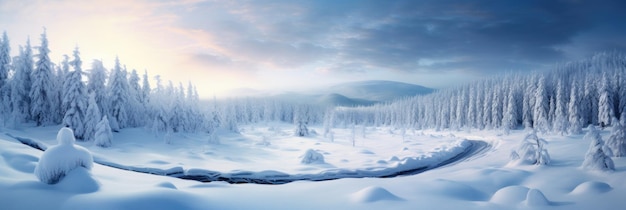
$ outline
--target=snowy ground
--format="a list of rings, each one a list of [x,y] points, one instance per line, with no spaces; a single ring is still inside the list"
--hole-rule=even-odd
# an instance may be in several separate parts
[[[96,147],[88,143],[80,144],[91,150],[96,160],[140,168],[181,169],[188,172],[206,170],[229,174],[251,174],[257,176],[280,173],[299,177],[326,174],[330,172],[365,172],[375,174],[413,164],[436,164],[456,156],[466,145],[464,139],[484,141],[492,145],[487,150],[445,166],[414,175],[389,178],[346,178],[328,181],[298,181],[280,185],[230,184],[223,182],[206,183],[122,170],[96,164],[92,171],[75,170],[57,185],[47,185],[39,182],[32,172],[42,152],[22,144],[5,134],[28,138],[50,145],[56,144],[55,139],[59,127],[27,127],[21,130],[0,129],[0,203],[3,209],[143,209],[147,208],[166,209],[319,209],[323,208],[340,209],[499,209],[522,208],[569,209],[619,209],[626,204],[622,196],[626,194],[626,158],[614,158],[617,171],[609,173],[584,171],[579,168],[589,144],[581,135],[564,137],[552,135],[541,136],[549,141],[548,149],[553,159],[550,166],[508,166],[510,151],[517,147],[526,132],[518,130],[507,136],[495,131],[450,132],[420,131],[407,131],[403,138],[401,130],[367,127],[363,137],[363,129],[355,129],[356,147],[351,146],[351,129],[334,129],[334,142],[320,135],[302,138],[292,136],[293,125],[281,124],[259,124],[254,126],[243,126],[241,134],[222,133],[219,145],[207,143],[205,134],[175,134],[170,146],[144,129],[127,129],[114,134],[114,147],[105,149]],[[324,155],[324,163],[301,164],[302,157],[309,148]],[[609,137],[605,130],[603,138]]]

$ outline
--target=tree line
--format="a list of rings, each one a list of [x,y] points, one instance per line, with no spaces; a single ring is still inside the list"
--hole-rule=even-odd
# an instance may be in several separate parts
[[[407,98],[390,103],[356,107],[337,107],[326,114],[325,123],[329,127],[354,124],[378,126],[384,125],[406,128],[425,129],[429,128],[458,130],[465,129],[500,129],[507,131],[511,129],[530,128],[536,129],[543,133],[552,132],[563,134],[580,134],[586,125],[610,126],[619,121],[624,124],[626,120],[626,55],[614,52],[612,53],[599,53],[587,59],[556,65],[553,70],[545,72],[521,73],[511,73],[493,78],[489,78],[456,87],[439,90],[432,94]]]

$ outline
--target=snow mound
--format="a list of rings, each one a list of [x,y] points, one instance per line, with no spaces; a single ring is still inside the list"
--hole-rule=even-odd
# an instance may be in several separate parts
[[[541,191],[536,189],[529,189],[526,198],[526,205],[529,206],[533,207],[540,206],[544,206],[549,205],[549,201],[547,199]]]
[[[575,194],[599,194],[607,192],[612,190],[612,187],[608,184],[603,182],[593,181],[588,181],[580,184],[576,186],[576,188],[570,193]]]
[[[321,153],[317,152],[312,149],[308,149],[302,157],[301,162],[303,164],[321,164],[325,163],[324,158],[324,157]]]
[[[68,128],[61,128],[57,136],[58,145],[53,146],[47,149],[42,155],[34,170],[36,176],[41,182],[49,184],[56,184],[74,169],[81,167],[87,169],[91,169],[93,162],[93,158],[90,152],[86,149],[73,143],[75,142],[73,131]]]
[[[90,193],[95,192],[99,190],[100,186],[99,182],[93,178],[89,170],[85,168],[79,167],[72,170],[66,174],[65,178],[55,185],[59,190],[72,193]]]
[[[502,188],[495,192],[490,201],[494,203],[509,205],[514,204],[518,204],[526,199],[529,189],[529,188],[522,186],[516,185],[512,185],[514,186],[510,186]]]
[[[359,203],[363,203],[374,202],[384,200],[396,201],[400,201],[405,200],[391,193],[387,190],[381,187],[374,186],[370,186],[356,192],[351,195],[352,202],[353,201]]]
[[[177,187],[173,184],[170,182],[163,182],[156,185],[156,186],[164,188],[175,189],[177,189]]]

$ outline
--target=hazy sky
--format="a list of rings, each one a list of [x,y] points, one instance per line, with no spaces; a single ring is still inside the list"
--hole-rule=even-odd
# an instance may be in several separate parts
[[[43,25],[47,28],[53,60],[58,63],[64,54],[70,54],[75,46],[79,46],[86,70],[90,68],[92,59],[102,59],[107,68],[111,68],[116,54],[129,69],[147,70],[151,76],[159,74],[167,80],[186,83],[190,80],[197,85],[202,97],[210,97],[231,88],[279,89],[288,90],[347,81],[377,79],[404,81],[437,88],[445,87],[504,71],[524,71],[544,69],[555,63],[584,57],[600,51],[626,51],[626,1],[582,0],[522,0],[518,1],[416,0],[395,1],[385,0],[350,0],[218,1],[206,0],[161,1],[133,0],[116,1],[104,0],[0,0],[0,30],[6,30],[11,41],[12,53],[17,53],[18,45],[23,45],[29,35],[34,46],[38,45]]]

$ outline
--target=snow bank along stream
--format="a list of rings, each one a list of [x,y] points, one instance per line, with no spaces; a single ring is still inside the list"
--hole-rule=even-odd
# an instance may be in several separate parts
[[[181,166],[166,169],[131,166],[113,162],[94,156],[95,163],[119,169],[143,173],[173,177],[204,182],[223,181],[230,183],[282,184],[297,181],[321,181],[345,178],[390,178],[398,176],[412,175],[447,165],[462,161],[470,157],[484,153],[490,149],[491,145],[483,141],[473,140],[461,140],[454,143],[451,146],[439,151],[426,154],[416,157],[409,157],[393,160],[395,162],[391,166],[383,167],[370,167],[358,169],[329,169],[319,173],[309,174],[289,174],[273,170],[259,171],[246,171],[222,172],[195,168],[185,169]],[[30,147],[44,151],[48,148],[45,145],[33,139],[14,136],[7,133],[7,135]]]

